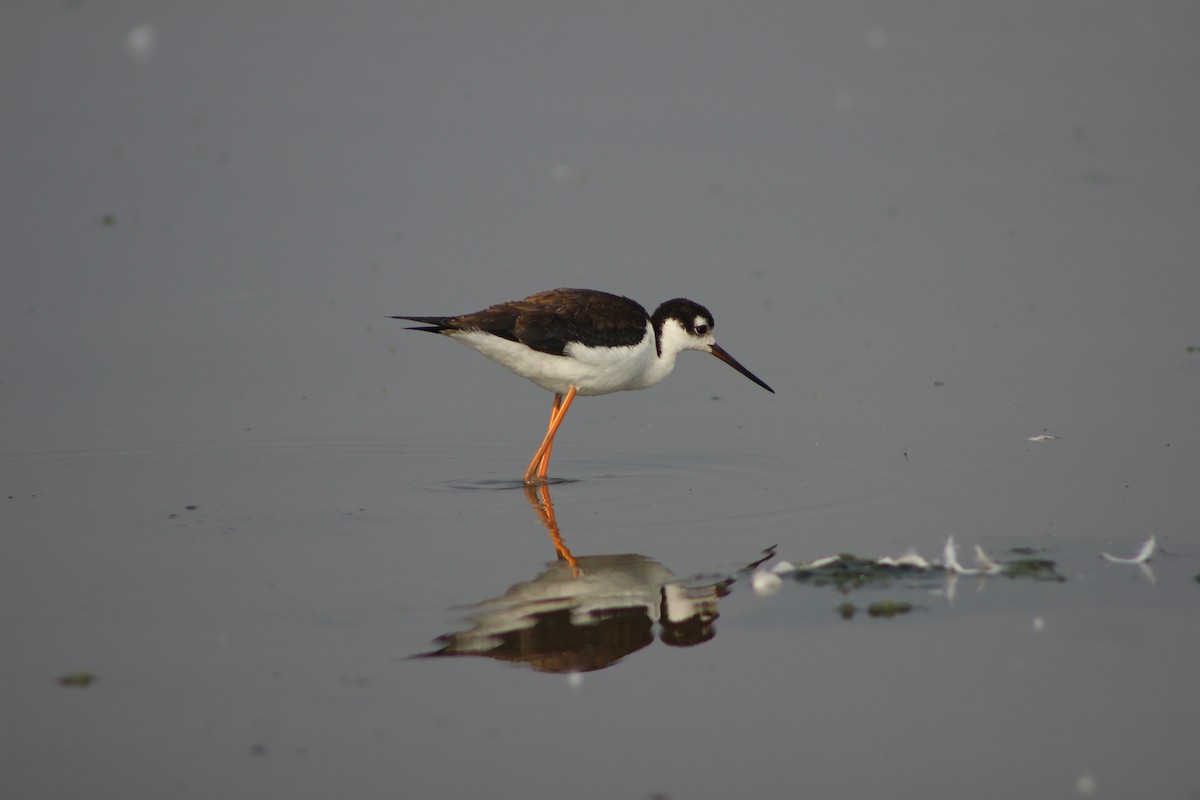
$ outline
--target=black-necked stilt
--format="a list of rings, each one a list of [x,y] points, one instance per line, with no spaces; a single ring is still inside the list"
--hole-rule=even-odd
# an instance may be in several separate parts
[[[425,323],[412,329],[443,334],[479,352],[555,395],[549,427],[523,478],[527,485],[545,480],[554,437],[575,395],[591,396],[650,387],[662,381],[673,369],[677,355],[686,350],[696,350],[713,354],[768,391],[775,391],[714,342],[712,314],[703,306],[681,297],[662,303],[652,316],[634,300],[600,291],[562,288],[533,294],[525,299],[497,304],[476,313],[450,317],[398,316],[392,318]]]

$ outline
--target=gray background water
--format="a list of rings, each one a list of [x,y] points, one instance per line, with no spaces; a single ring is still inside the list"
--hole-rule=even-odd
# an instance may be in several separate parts
[[[1194,797],[1199,790],[1199,479],[1200,299],[1199,10],[1185,3],[530,3],[160,4],[86,2],[9,6],[2,26],[0,422],[0,790],[6,797],[657,796]],[[650,305],[684,294],[713,309],[718,341],[779,391],[772,397],[709,357],[685,354],[672,378],[652,391],[579,400],[566,421],[552,467],[558,525],[577,555],[644,553],[679,576],[732,574],[770,545],[792,562],[836,553],[937,555],[948,535],[1002,557],[1021,547],[1057,561],[1068,582],[960,581],[956,593],[905,586],[881,596],[922,606],[902,619],[841,621],[838,593],[788,583],[767,597],[734,582],[711,641],[690,649],[649,645],[609,669],[569,679],[478,658],[413,660],[438,635],[463,628],[464,608],[537,576],[555,553],[521,492],[499,490],[519,475],[544,428],[550,396],[453,344],[405,331],[386,315],[460,313],[557,285],[609,289]],[[1155,534],[1154,576],[1099,560],[1101,550],[1128,556]],[[89,688],[60,687],[55,679],[80,668],[98,676]]]

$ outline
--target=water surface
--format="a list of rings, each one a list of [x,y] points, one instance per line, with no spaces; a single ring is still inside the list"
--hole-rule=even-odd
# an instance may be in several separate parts
[[[1200,121],[1193,8],[1164,2],[1109,9],[1064,3],[997,9],[880,4],[579,6],[504,8],[482,3],[210,8],[82,3],[15,9],[2,30],[7,145],[0,156],[5,291],[0,292],[0,676],[0,795],[18,797],[797,797],[1190,797],[1200,791],[1195,665],[1200,662],[1199,374],[1196,157]],[[557,441],[548,501],[515,484],[543,432],[551,397],[452,343],[408,332],[387,315],[461,313],[559,285],[626,293],[648,306],[684,294],[714,310],[717,340],[779,392],[771,396],[710,357],[690,355],[654,390],[576,401]],[[834,555],[940,557],[948,537],[1000,560],[1050,560],[1061,581],[918,574],[845,592],[784,576],[777,587],[753,572]],[[1100,558],[1132,554],[1153,534],[1150,571]],[[890,619],[865,612],[876,601],[913,606]]]

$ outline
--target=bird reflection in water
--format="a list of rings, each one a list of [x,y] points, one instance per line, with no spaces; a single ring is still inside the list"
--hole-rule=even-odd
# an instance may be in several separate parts
[[[436,640],[441,647],[420,657],[482,656],[551,673],[583,672],[604,669],[652,643],[657,627],[659,640],[674,647],[693,647],[714,638],[719,598],[725,596],[737,575],[726,575],[701,581],[682,582],[661,563],[639,554],[574,556],[561,537],[547,483],[524,486],[525,495],[549,534],[559,557],[533,579],[513,585],[504,595],[471,606],[469,630],[446,634]],[[751,569],[774,556],[772,551],[744,569]]]

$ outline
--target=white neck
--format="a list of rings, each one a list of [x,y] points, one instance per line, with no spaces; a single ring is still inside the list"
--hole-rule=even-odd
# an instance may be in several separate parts
[[[663,324],[661,335],[658,341],[658,352],[639,382],[639,388],[652,386],[662,381],[673,371],[678,354],[687,350],[695,350],[706,351],[712,337],[698,337],[689,334],[676,319],[666,319]]]

